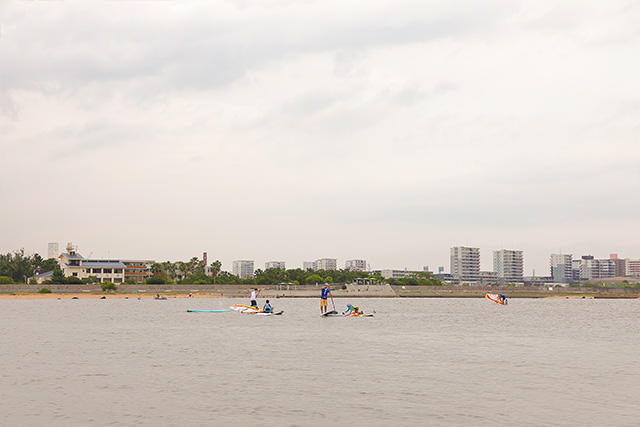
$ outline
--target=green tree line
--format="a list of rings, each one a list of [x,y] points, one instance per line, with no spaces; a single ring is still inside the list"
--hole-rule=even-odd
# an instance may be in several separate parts
[[[40,273],[53,270],[58,264],[56,259],[44,259],[38,254],[26,255],[23,249],[12,253],[0,254],[0,283],[25,283],[28,278]]]
[[[152,277],[145,281],[150,284],[178,283],[191,284],[240,284],[273,285],[281,283],[303,284],[328,283],[352,283],[358,278],[369,278],[394,285],[421,286],[439,286],[444,284],[427,272],[420,272],[411,277],[399,279],[383,279],[382,277],[364,272],[343,269],[337,270],[305,270],[300,268],[284,270],[280,269],[257,269],[254,273],[254,277],[242,279],[226,271],[221,271],[222,263],[218,260],[213,261],[209,266],[209,274],[205,274],[205,262],[197,257],[193,257],[188,261],[184,261],[155,263],[150,266]],[[45,283],[60,284],[65,283],[97,283],[98,279],[94,275],[84,279],[73,277],[65,277],[56,259],[44,259],[38,254],[26,255],[22,249],[5,255],[0,254],[0,283],[25,283],[27,279],[37,274],[53,270],[53,277]]]
[[[365,272],[346,270],[304,270],[299,268],[285,270],[276,268],[263,270],[257,268],[253,278],[241,278],[221,269],[222,264],[219,260],[213,261],[209,267],[209,274],[205,275],[204,262],[195,257],[187,262],[167,262],[152,264],[151,269],[153,277],[147,279],[145,283],[154,284],[174,283],[191,284],[240,284],[273,285],[281,283],[303,284],[328,283],[351,283],[357,278],[375,278],[382,281],[381,277],[371,275]]]

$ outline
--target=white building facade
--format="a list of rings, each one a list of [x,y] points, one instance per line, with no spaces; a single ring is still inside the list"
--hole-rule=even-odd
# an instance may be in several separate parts
[[[233,260],[233,274],[241,278],[254,278],[254,260]]]
[[[67,277],[76,277],[79,279],[85,279],[91,276],[96,277],[99,282],[110,282],[118,284],[124,282],[125,274],[125,264],[118,260],[110,260],[86,259],[73,249],[71,249],[59,255],[58,261],[63,273]]]
[[[370,273],[377,274],[386,279],[398,279],[410,277],[415,277],[419,273],[423,273],[418,271],[403,270],[385,269],[379,270],[374,270]]]
[[[550,265],[551,275],[555,283],[571,283],[573,280],[573,273],[572,268],[573,256],[569,254],[551,254],[550,259]]]
[[[493,259],[494,271],[501,282],[510,283],[514,283],[523,282],[523,252],[520,250],[510,250],[503,249],[493,252]]]
[[[277,269],[286,270],[285,263],[284,261],[268,261],[266,262],[265,263],[265,269]]]
[[[480,252],[479,248],[458,246],[450,248],[450,265],[452,278],[459,283],[477,283],[480,279]]]
[[[352,259],[354,260],[349,260],[345,261],[345,269],[355,271],[366,271],[367,269],[367,264],[366,260],[356,259]]]
[[[315,269],[318,270],[337,270],[337,259],[326,258],[322,258],[315,261]]]
[[[50,259],[58,259],[59,254],[60,256],[59,250],[59,246],[57,242],[50,242],[52,243],[48,243],[47,258]]]

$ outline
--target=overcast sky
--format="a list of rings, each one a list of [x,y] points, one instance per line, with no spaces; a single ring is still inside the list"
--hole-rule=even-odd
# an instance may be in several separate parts
[[[254,259],[258,268],[267,260],[285,260],[289,268],[320,257],[367,259],[373,268],[449,268],[449,248],[454,245],[480,246],[483,270],[492,268],[491,250],[503,248],[525,250],[525,273],[548,274],[548,255],[554,252],[640,258],[640,0],[426,1],[264,0],[208,1],[1,1],[0,6],[0,197],[0,252],[22,248],[45,255],[47,242],[75,242],[84,256],[184,260],[206,251],[230,270],[233,259]]]

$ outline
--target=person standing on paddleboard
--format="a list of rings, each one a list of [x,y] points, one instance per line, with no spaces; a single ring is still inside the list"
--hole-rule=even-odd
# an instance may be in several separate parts
[[[257,302],[257,296],[262,289],[254,288],[251,293],[250,301],[250,305],[253,307],[258,307]]]
[[[320,301],[321,314],[323,314],[327,312],[328,302],[328,297],[331,296],[331,291],[327,282],[326,281],[321,291],[321,303]]]

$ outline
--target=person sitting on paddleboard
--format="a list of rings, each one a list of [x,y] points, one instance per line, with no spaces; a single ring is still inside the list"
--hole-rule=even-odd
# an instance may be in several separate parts
[[[273,310],[272,306],[270,305],[269,300],[266,300],[266,302],[264,306],[263,311],[266,313],[271,313]]]
[[[254,288],[251,293],[250,300],[250,305],[253,307],[258,307],[257,302],[257,296],[259,293],[261,289],[255,288]]]
[[[328,298],[331,294],[331,292],[329,286],[327,282],[325,282],[323,287],[321,291],[321,303],[320,301],[321,314],[322,314],[326,313],[328,304]]]

